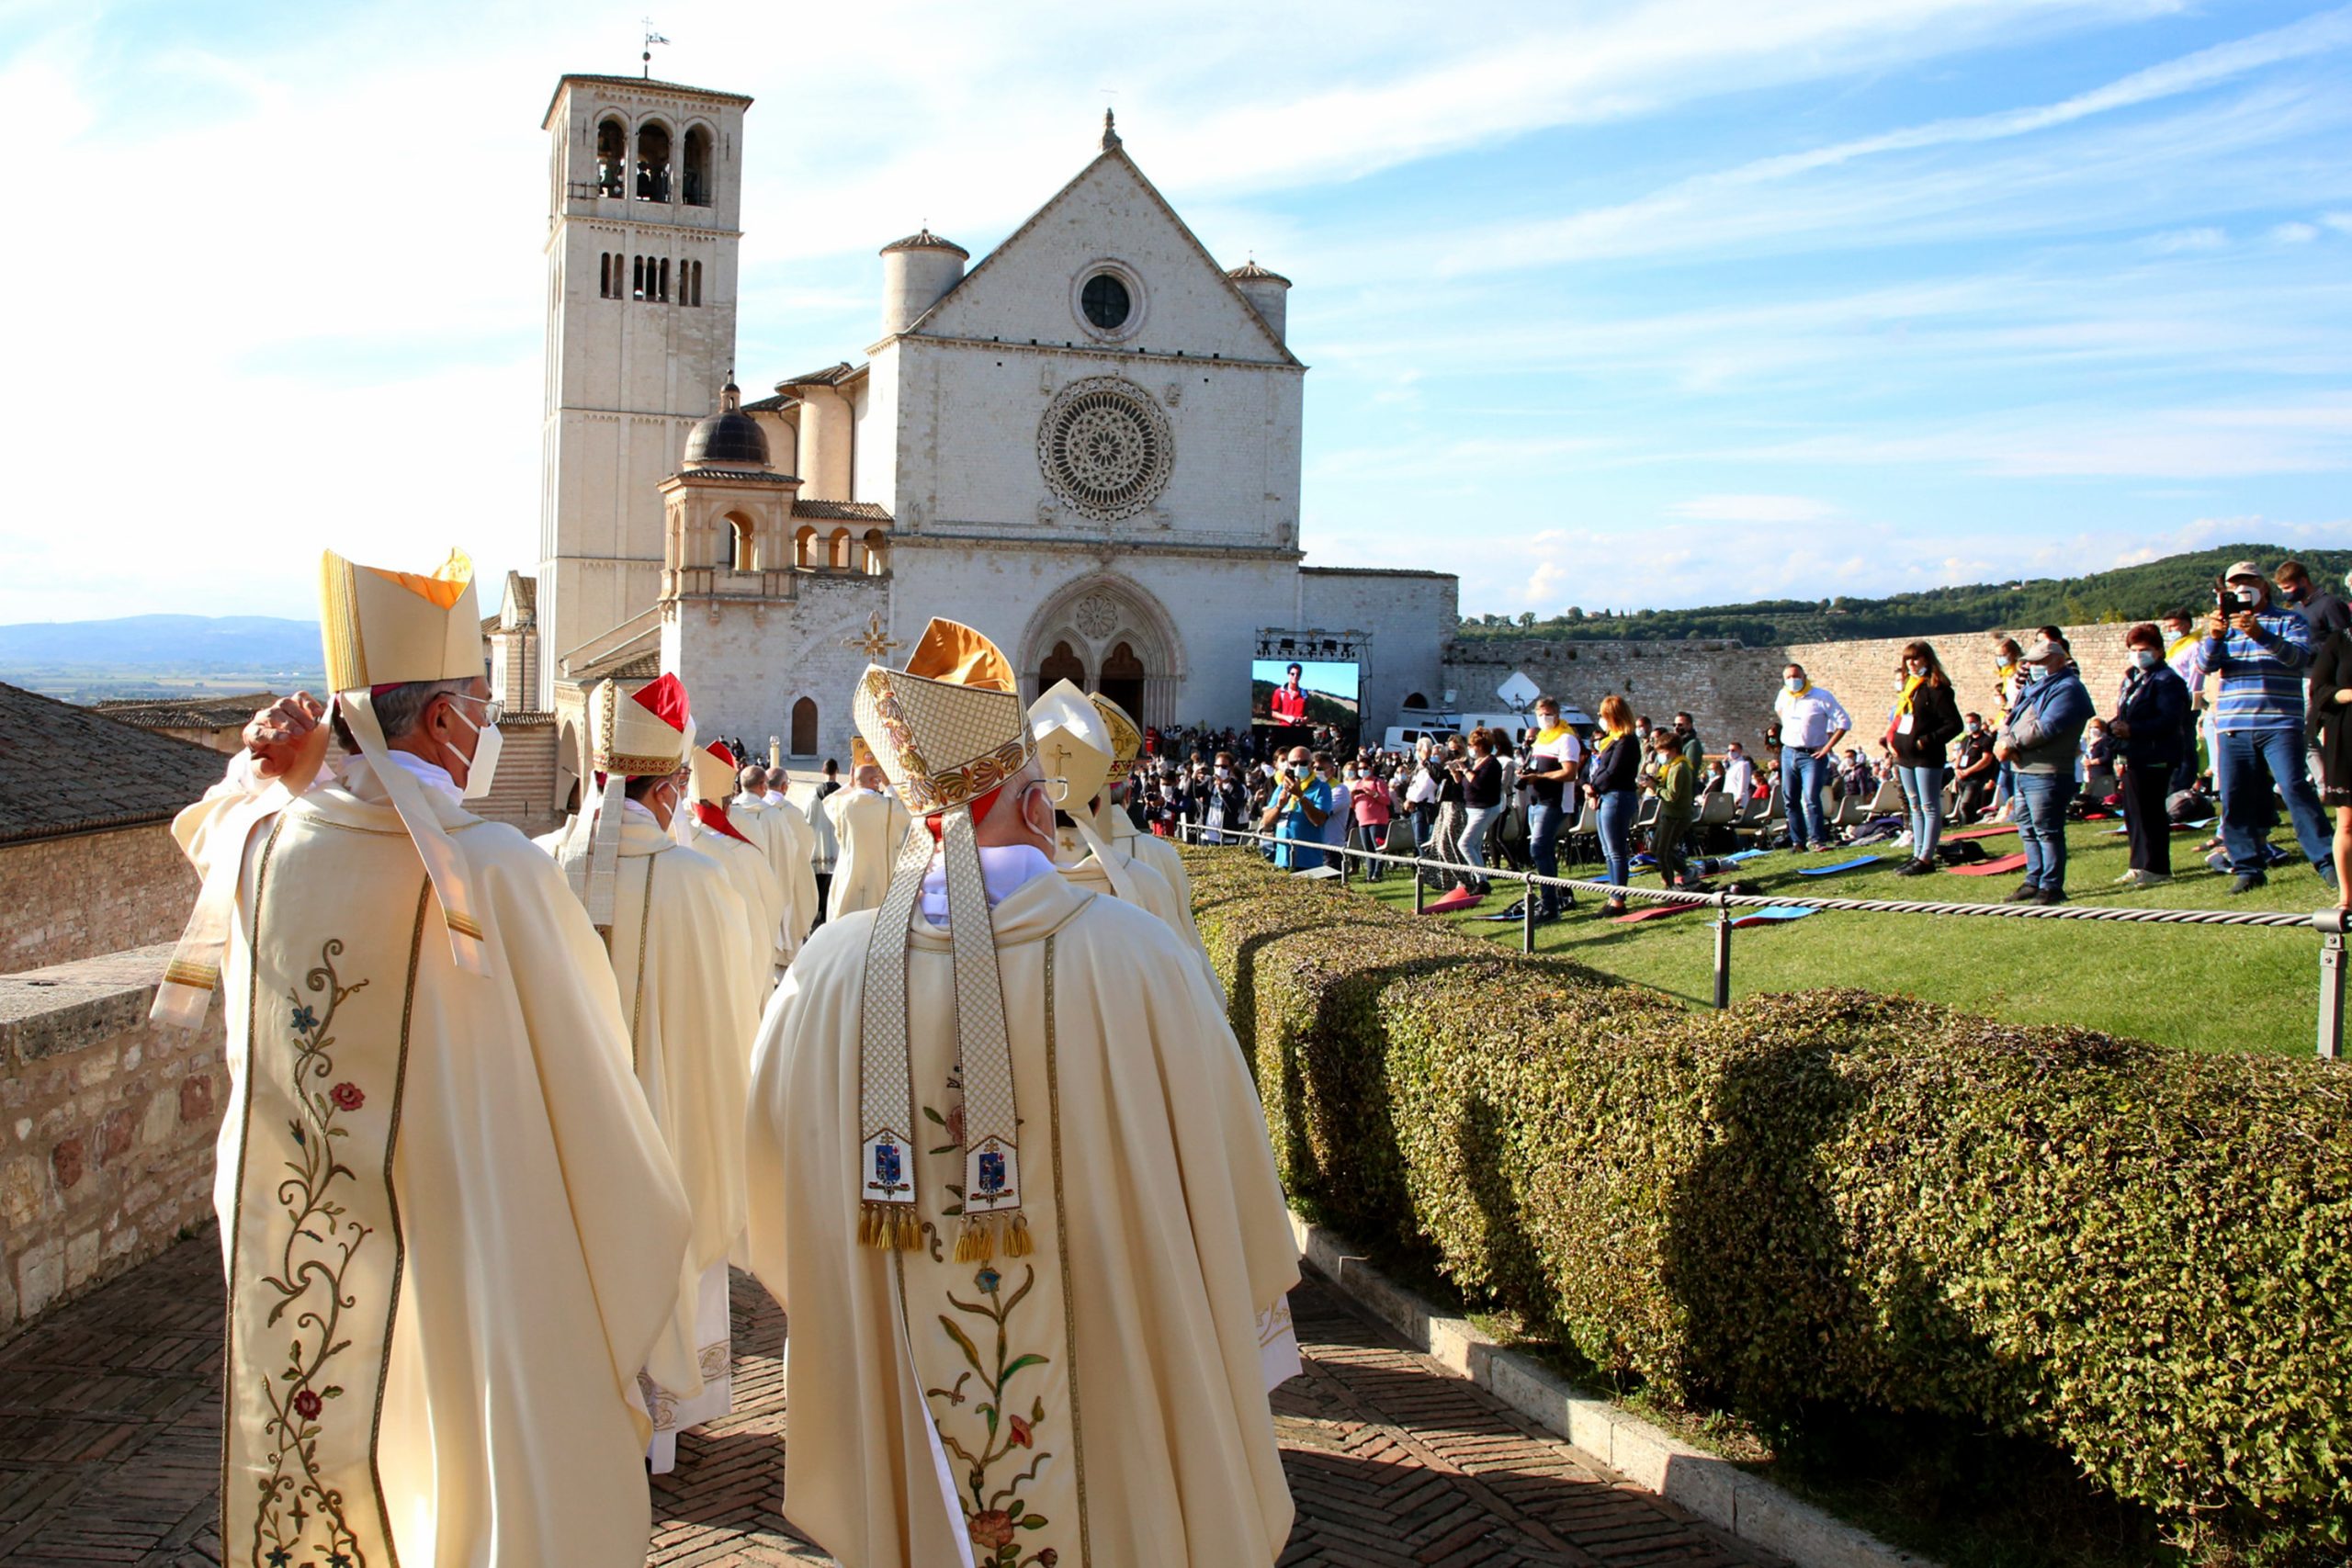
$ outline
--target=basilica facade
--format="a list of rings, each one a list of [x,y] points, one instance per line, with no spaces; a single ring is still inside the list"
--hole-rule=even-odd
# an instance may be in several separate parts
[[[548,108],[551,198],[541,558],[532,584],[531,658],[493,658],[494,676],[554,721],[559,792],[579,773],[582,694],[595,680],[676,671],[690,686],[704,732],[736,735],[799,765],[848,753],[852,685],[870,658],[888,658],[936,615],[974,624],[1014,657],[1028,696],[1064,677],[1117,698],[1150,726],[1247,724],[1253,657],[1355,660],[1368,730],[1437,691],[1457,604],[1453,575],[1309,567],[1300,536],[1302,364],[1285,337],[1288,280],[1261,265],[1221,266],[1144,175],[1106,115],[1098,149],[1070,180],[982,260],[927,229],[884,246],[876,336],[854,355],[773,381],[773,393],[745,400],[732,383],[746,97],[634,77],[564,76]]]

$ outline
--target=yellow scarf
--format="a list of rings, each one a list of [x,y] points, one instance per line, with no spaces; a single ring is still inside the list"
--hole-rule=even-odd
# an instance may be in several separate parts
[[[1914,697],[1917,690],[1927,683],[1927,678],[1920,676],[1907,676],[1895,707],[1898,713],[1909,713],[1913,711]]]
[[[1545,728],[1538,732],[1535,742],[1540,745],[1550,744],[1570,732],[1568,727],[1563,725]]]

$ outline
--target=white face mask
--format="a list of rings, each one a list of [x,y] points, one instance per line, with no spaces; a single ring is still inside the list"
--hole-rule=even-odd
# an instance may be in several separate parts
[[[477,725],[459,709],[453,706],[451,711],[478,734],[477,745],[468,767],[468,774],[460,797],[467,800],[478,800],[489,795],[492,787],[496,768],[503,744],[503,736],[497,725]]]
[[[1784,677],[1784,686],[1790,693],[1798,693],[1804,689],[1804,682],[1802,677]]]
[[[2157,666],[2161,660],[2161,654],[2155,650],[2143,648],[2134,650],[2134,661],[2141,670],[2152,670]]]

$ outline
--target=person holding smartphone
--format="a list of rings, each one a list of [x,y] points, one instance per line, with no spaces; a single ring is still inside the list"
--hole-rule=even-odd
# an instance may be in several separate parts
[[[1290,750],[1275,779],[1269,803],[1261,820],[1261,830],[1275,834],[1274,863],[1278,868],[1295,872],[1318,869],[1324,864],[1322,829],[1331,809],[1329,784],[1315,773],[1311,751],[1302,745]]]

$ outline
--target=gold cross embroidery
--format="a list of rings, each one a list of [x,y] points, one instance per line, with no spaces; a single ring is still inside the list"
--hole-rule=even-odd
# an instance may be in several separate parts
[[[868,626],[865,634],[845,639],[842,647],[865,653],[871,661],[881,662],[892,652],[904,645],[888,635],[880,611],[870,613]]]

